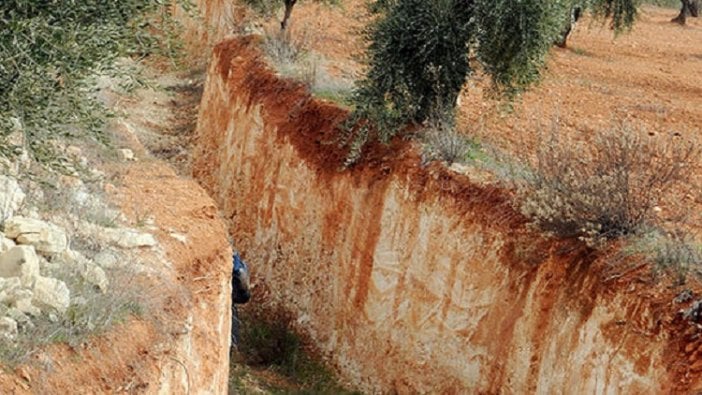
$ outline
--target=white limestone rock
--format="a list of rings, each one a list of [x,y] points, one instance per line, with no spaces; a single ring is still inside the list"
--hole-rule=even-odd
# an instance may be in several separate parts
[[[0,254],[4,253],[8,251],[13,247],[16,245],[13,240],[10,239],[6,237],[5,236],[1,231],[0,234]]]
[[[24,201],[26,196],[25,194],[19,185],[16,179],[4,175],[0,175],[0,222],[2,222],[15,215],[15,214],[19,209]]]
[[[33,304],[42,309],[48,308],[57,310],[58,312],[62,314],[66,311],[70,304],[70,292],[65,283],[64,282],[53,278],[39,277],[36,281],[33,290]]]
[[[0,339],[13,340],[17,337],[18,333],[18,326],[17,321],[9,317],[5,316],[6,317],[0,317]]]
[[[33,245],[37,251],[46,255],[53,255],[65,251],[68,245],[68,239],[66,233],[61,227],[38,219],[17,216],[9,219],[5,223],[5,233],[7,237],[14,239],[18,244]]]
[[[20,245],[12,248],[0,256],[0,277],[6,278],[15,277],[19,277],[23,286],[27,287],[31,287],[36,279],[38,278],[40,273],[39,258],[36,254],[34,248],[30,246]]]

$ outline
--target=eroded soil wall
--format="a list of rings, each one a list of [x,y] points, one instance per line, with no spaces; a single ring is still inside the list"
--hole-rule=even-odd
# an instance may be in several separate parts
[[[671,367],[679,347],[669,334],[667,307],[653,287],[631,279],[626,273],[604,275],[607,259],[574,242],[536,242],[520,216],[512,210],[507,192],[473,185],[466,176],[454,174],[438,166],[423,168],[407,144],[396,143],[392,150],[378,146],[367,152],[367,160],[352,169],[341,170],[344,153],[337,148],[335,128],[346,114],[342,109],[310,98],[302,87],[278,78],[267,69],[256,48],[257,39],[249,37],[226,41],[216,46],[202,102],[196,139],[194,174],[233,222],[231,231],[237,245],[251,264],[256,287],[267,291],[257,299],[284,307],[347,381],[369,392],[521,393],[661,393],[678,388],[679,371]],[[686,368],[689,389],[693,374]]]

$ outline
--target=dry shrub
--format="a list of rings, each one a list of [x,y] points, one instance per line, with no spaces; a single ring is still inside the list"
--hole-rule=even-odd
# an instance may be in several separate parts
[[[553,132],[550,139],[542,144],[535,159],[527,162],[530,171],[526,171],[519,185],[522,212],[543,230],[560,237],[578,237],[593,245],[600,241],[634,233],[645,226],[656,224],[656,208],[672,188],[689,182],[692,174],[689,168],[699,151],[697,147],[679,137],[652,137],[623,125],[597,134],[589,144],[560,140],[557,131]]]
[[[317,68],[317,60],[310,54],[311,42],[313,38],[307,31],[303,31],[298,34],[294,34],[288,30],[284,31],[278,31],[266,34],[263,41],[263,49],[268,59],[276,70],[282,75],[300,82],[309,88],[313,86],[316,80]]]
[[[679,229],[669,232],[654,231],[646,235],[642,236],[639,245],[643,252],[652,258],[654,265],[654,274],[667,274],[676,276],[679,283],[684,283],[687,276],[690,272],[697,275],[701,274],[699,270],[702,264],[702,250],[693,237],[688,232]]]

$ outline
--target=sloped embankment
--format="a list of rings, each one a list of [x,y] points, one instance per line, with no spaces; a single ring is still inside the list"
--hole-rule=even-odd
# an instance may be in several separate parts
[[[129,285],[140,286],[143,291],[145,317],[133,317],[102,334],[82,340],[74,348],[63,344],[51,346],[34,354],[26,364],[13,371],[0,370],[0,394],[70,393],[75,394],[103,394],[126,393],[151,394],[222,394],[227,392],[229,355],[231,250],[227,242],[225,230],[214,203],[195,182],[178,176],[172,168],[158,161],[148,160],[124,165],[119,174],[119,182],[111,194],[117,204],[133,222],[146,212],[153,218],[152,232],[160,246],[154,251],[142,250],[139,262],[127,261],[126,265],[138,267]]]
[[[687,324],[676,318],[672,292],[639,280],[636,272],[612,272],[606,256],[600,256],[574,242],[540,242],[526,229],[524,219],[514,212],[505,191],[473,185],[468,178],[434,165],[423,169],[409,147],[397,142],[393,150],[376,147],[369,151],[365,163],[350,170],[339,170],[344,154],[335,147],[335,128],[345,115],[344,110],[311,98],[301,86],[278,78],[266,68],[256,47],[256,38],[248,37],[221,42],[215,49],[201,106],[194,153],[194,174],[233,221],[232,235],[254,269],[253,278],[268,291],[266,299],[292,312],[300,329],[310,337],[345,379],[370,392],[511,393],[611,393],[658,393],[695,388],[699,375],[694,369],[696,343],[687,345]]]

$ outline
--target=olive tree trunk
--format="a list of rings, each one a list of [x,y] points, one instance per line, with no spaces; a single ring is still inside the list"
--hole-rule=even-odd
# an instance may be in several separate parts
[[[686,20],[688,16],[695,17],[699,17],[700,0],[681,0],[682,5],[680,13],[677,17],[672,19],[671,21],[682,25],[686,24]]]
[[[582,10],[580,6],[575,6],[570,10],[570,14],[566,24],[561,32],[559,36],[554,44],[564,49],[567,45],[567,40],[571,32],[573,24],[577,22],[580,18],[582,14]]]
[[[287,29],[292,12],[293,8],[297,1],[298,0],[284,0],[285,9],[284,10],[284,14],[283,18],[281,22],[281,31],[285,31]]]

